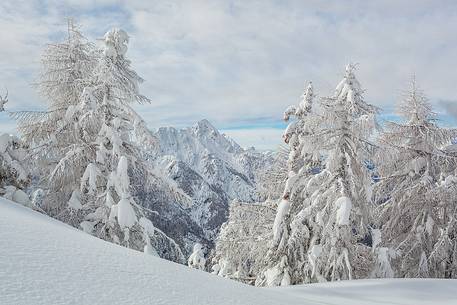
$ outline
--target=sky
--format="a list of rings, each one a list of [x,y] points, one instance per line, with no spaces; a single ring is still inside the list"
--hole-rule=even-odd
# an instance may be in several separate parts
[[[57,42],[65,37],[67,16],[79,22],[85,36],[92,40],[99,38],[112,27],[120,27],[127,31],[131,37],[127,54],[134,68],[145,80],[139,89],[152,100],[152,104],[135,107],[152,129],[164,126],[187,127],[204,118],[245,147],[254,146],[260,149],[274,149],[281,141],[281,135],[285,126],[281,121],[283,111],[289,105],[298,103],[306,82],[312,81],[318,96],[330,95],[343,76],[345,65],[349,62],[358,63],[357,76],[364,89],[366,101],[384,109],[381,118],[393,118],[396,106],[413,73],[440,117],[442,125],[457,126],[457,38],[457,1],[313,1],[199,1],[117,1],[103,0],[19,1],[1,0],[0,5],[0,96],[8,89],[9,101],[6,107],[10,110],[43,110],[47,105],[32,85],[37,80],[40,69],[40,55],[47,43]],[[4,112],[0,116],[0,131],[15,133],[15,124]]]

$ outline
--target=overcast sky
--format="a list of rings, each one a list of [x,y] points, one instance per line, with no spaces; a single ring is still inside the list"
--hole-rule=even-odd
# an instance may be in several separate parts
[[[137,71],[146,81],[141,87],[142,92],[152,100],[152,104],[136,108],[152,128],[163,126],[188,126],[205,117],[217,127],[232,136],[244,146],[255,146],[262,149],[273,148],[279,143],[283,125],[280,121],[283,111],[288,105],[298,103],[305,81],[312,80],[319,96],[330,94],[343,75],[345,64],[349,62],[359,63],[357,75],[366,92],[366,100],[384,109],[384,118],[391,115],[402,91],[413,73],[441,116],[442,123],[453,126],[457,122],[450,116],[457,113],[457,1],[208,1],[104,1],[84,0],[50,1],[19,1],[1,0],[0,5],[0,95],[7,86],[9,93],[8,109],[43,109],[46,105],[31,86],[38,74],[40,54],[46,43],[58,41],[64,37],[66,28],[66,17],[73,17],[81,24],[84,34],[91,39],[102,37],[107,30],[114,26],[124,28],[131,37],[128,55]],[[3,113],[0,117],[0,128],[5,132],[14,132],[14,124]]]

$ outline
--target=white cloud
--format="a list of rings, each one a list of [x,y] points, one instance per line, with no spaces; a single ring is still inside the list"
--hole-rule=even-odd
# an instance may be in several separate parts
[[[457,25],[457,2],[453,1],[369,1],[180,1],[82,1],[32,1],[20,2],[8,0],[0,2],[0,32],[5,47],[0,48],[0,87],[9,86],[11,107],[23,108],[40,107],[39,98],[28,85],[37,74],[39,54],[43,45],[65,31],[65,15],[73,15],[81,22],[86,33],[92,38],[99,37],[111,26],[122,26],[128,30],[132,38],[128,54],[137,70],[147,80],[142,86],[142,91],[152,99],[153,105],[137,107],[152,128],[162,125],[188,125],[201,118],[207,118],[221,127],[254,117],[280,117],[285,106],[298,101],[304,81],[312,80],[319,95],[329,94],[342,76],[345,63],[351,60],[360,63],[358,74],[368,100],[379,106],[390,108],[395,104],[413,71],[433,103],[438,104],[438,100],[457,100],[457,93],[454,89],[457,77],[452,67],[457,66],[457,42],[454,38]]]
[[[455,101],[440,101],[439,104],[444,110],[444,114],[449,115],[456,119],[457,121],[457,100],[453,100]]]
[[[190,101],[195,115],[205,116],[217,121],[235,120],[237,116],[247,117],[279,115],[285,106],[296,101],[300,93],[303,80],[313,79],[321,95],[330,92],[342,74],[345,63],[352,60],[360,63],[359,77],[367,91],[367,98],[374,103],[381,106],[394,104],[412,72],[416,73],[432,100],[455,97],[453,85],[457,79],[449,67],[457,63],[457,59],[453,55],[457,49],[457,44],[452,37],[454,29],[457,24],[456,5],[451,2],[432,3],[428,2],[417,2],[413,5],[388,1],[374,4],[362,2],[335,2],[331,4],[319,2],[289,2],[280,6],[274,2],[209,2],[194,1],[137,11],[135,5],[131,5],[131,14],[136,34],[143,44],[142,56],[150,54],[147,62],[151,64],[143,73],[150,74],[153,81],[161,85],[163,97],[168,95],[168,105],[173,112]]]
[[[253,129],[230,129],[226,130],[222,129],[221,132],[224,133],[233,139],[244,148],[254,147],[260,150],[273,150],[282,144],[282,137],[283,131],[279,129],[271,128],[257,128]]]

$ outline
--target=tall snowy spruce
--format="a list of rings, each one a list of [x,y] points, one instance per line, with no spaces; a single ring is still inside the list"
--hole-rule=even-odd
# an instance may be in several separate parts
[[[216,242],[213,271],[216,274],[238,280],[247,283],[259,285],[268,285],[289,284],[292,270],[297,269],[289,264],[288,251],[294,255],[300,249],[291,249],[288,245],[292,219],[290,210],[292,201],[294,211],[299,210],[303,194],[300,189],[304,187],[303,183],[312,175],[312,170],[319,166],[319,153],[309,151],[308,135],[312,134],[318,123],[317,116],[311,112],[314,95],[312,83],[305,85],[305,91],[298,106],[290,106],[283,115],[287,122],[294,115],[297,119],[290,123],[284,135],[284,139],[289,147],[280,151],[273,168],[264,173],[260,191],[270,198],[264,202],[256,204],[232,203],[230,207],[229,219],[222,227]],[[300,236],[293,236],[297,246],[301,244]],[[282,197],[278,206],[277,197]],[[277,191],[277,187],[283,188]],[[274,244],[270,245],[272,239]]]
[[[338,85],[333,96],[321,99],[321,104],[323,120],[318,131],[312,135],[314,139],[314,149],[323,152],[326,159],[325,169],[308,181],[306,191],[306,207],[302,212],[304,220],[309,222],[310,231],[308,253],[308,260],[305,266],[305,282],[330,281],[363,278],[367,277],[372,268],[371,264],[372,258],[371,249],[363,242],[370,233],[372,203],[371,199],[372,179],[365,162],[372,158],[375,146],[370,140],[377,126],[376,118],[377,108],[365,102],[362,89],[359,82],[355,76],[355,65],[349,64],[343,79]]]
[[[312,171],[319,167],[320,156],[319,152],[310,150],[313,144],[309,142],[311,136],[316,130],[319,123],[319,117],[312,110],[314,95],[312,84],[310,82],[306,87],[301,101],[298,106],[289,106],[284,114],[284,120],[289,121],[294,115],[296,119],[289,124],[283,136],[285,142],[289,147],[289,154],[286,162],[287,176],[281,200],[278,204],[277,211],[273,224],[273,242],[268,251],[264,269],[257,278],[256,285],[288,285],[296,282],[300,282],[303,277],[301,273],[304,256],[306,256],[307,230],[302,221],[296,219],[297,215],[303,207],[305,193],[303,191],[306,185],[306,181],[312,176]]]
[[[265,270],[257,280],[257,285],[282,285],[361,278],[366,277],[370,270],[371,249],[362,242],[369,233],[371,206],[371,177],[364,163],[372,157],[374,146],[370,141],[370,137],[377,126],[375,117],[377,109],[364,101],[361,87],[354,74],[354,65],[347,65],[344,79],[339,83],[333,96],[320,99],[320,113],[300,118],[302,112],[295,110],[298,121],[290,125],[285,134],[285,139],[292,148],[288,164],[289,174],[273,227],[274,236]],[[321,155],[325,160],[325,164],[319,173],[312,175],[313,170],[318,165]],[[290,111],[286,111],[286,117]]]
[[[457,207],[456,203],[457,185],[456,169],[457,156],[450,145],[451,141],[457,134],[456,130],[441,128],[436,124],[432,108],[422,91],[418,89],[413,78],[410,90],[405,96],[398,111],[404,122],[387,122],[386,129],[380,137],[380,143],[384,146],[379,158],[379,172],[382,178],[377,185],[375,194],[377,202],[381,203],[380,216],[382,243],[388,250],[382,259],[392,263],[395,277],[424,277],[457,278]]]
[[[79,43],[82,36],[72,27],[72,32],[78,33],[69,36],[69,41],[47,51],[45,59],[63,48],[69,54],[57,57],[67,68],[68,78],[77,77],[68,81],[71,85],[61,81],[62,77],[59,73],[49,73],[59,68],[54,67],[54,61],[45,62],[45,74],[49,77],[39,84],[44,87],[50,101],[50,110],[36,119],[31,113],[19,114],[21,130],[37,151],[36,162],[50,169],[42,185],[46,193],[45,203],[47,212],[51,215],[100,238],[139,250],[144,248],[149,253],[157,253],[165,258],[182,262],[183,256],[179,247],[175,242],[155,227],[146,216],[147,212],[139,203],[137,195],[151,183],[161,183],[167,188],[166,182],[154,174],[145,158],[145,147],[153,149],[155,139],[148,131],[143,121],[129,105],[133,102],[145,103],[150,101],[139,93],[138,86],[142,80],[130,67],[130,62],[125,56],[127,50],[128,36],[122,29],[112,29],[104,35],[102,51],[87,47]],[[78,57],[69,64],[65,62],[76,49],[88,56]],[[34,129],[39,131],[35,136]],[[84,72],[79,71],[83,66]]]

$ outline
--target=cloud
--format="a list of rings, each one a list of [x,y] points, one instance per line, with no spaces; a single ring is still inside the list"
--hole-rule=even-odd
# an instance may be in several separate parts
[[[457,100],[442,100],[438,102],[438,111],[437,111],[440,124],[446,127],[450,127],[455,128],[457,125]]]
[[[282,138],[283,130],[274,128],[248,128],[246,129],[222,129],[221,132],[224,133],[233,139],[244,148],[254,147],[259,150],[274,150],[282,144]]]
[[[444,108],[446,114],[447,114],[457,119],[457,100],[453,101],[441,101],[440,100],[439,105]]]
[[[290,2],[280,5],[276,2],[191,2],[148,8],[137,10],[135,4],[129,7],[137,37],[141,37],[142,54],[150,54],[143,72],[152,74],[148,80],[160,85],[161,93],[160,99],[166,96],[170,113],[174,113],[184,104],[191,102],[196,115],[209,117],[219,122],[224,122],[244,117],[280,115],[284,107],[297,101],[301,91],[303,80],[313,80],[321,96],[330,93],[341,76],[346,62],[355,61],[360,63],[359,77],[367,92],[367,99],[380,106],[389,106],[397,102],[400,92],[414,71],[432,99],[455,96],[452,84],[457,80],[448,67],[457,63],[454,53],[457,45],[452,38],[454,26],[457,26],[456,5],[451,2],[442,2],[440,6],[425,2],[419,2],[414,6],[386,1],[376,5],[352,1],[323,6],[321,2]],[[163,75],[174,75],[172,81]]]
[[[0,32],[5,47],[0,48],[0,86],[9,86],[11,107],[19,108],[44,107],[43,103],[29,85],[37,75],[39,64],[39,55],[44,44],[61,38],[65,30],[65,16],[73,16],[82,24],[84,32],[91,38],[100,37],[110,26],[124,27],[132,37],[128,54],[135,68],[146,80],[140,89],[154,102],[150,105],[136,107],[151,127],[166,125],[186,126],[202,118],[207,118],[220,128],[237,126],[253,118],[267,118],[266,123],[280,119],[283,110],[290,104],[297,103],[305,81],[312,80],[320,96],[330,94],[343,74],[345,64],[350,61],[360,62],[358,76],[366,92],[366,99],[376,105],[390,109],[398,102],[401,90],[406,87],[411,74],[415,72],[421,86],[435,105],[440,107],[439,100],[457,100],[457,93],[454,89],[457,77],[451,67],[457,66],[457,42],[454,38],[457,25],[457,1],[415,1],[413,6],[410,2],[388,1],[181,1],[73,1],[32,1],[20,2],[8,0],[0,2]]]

